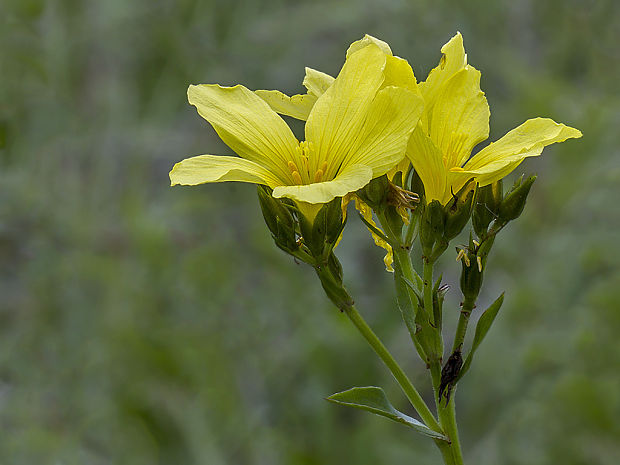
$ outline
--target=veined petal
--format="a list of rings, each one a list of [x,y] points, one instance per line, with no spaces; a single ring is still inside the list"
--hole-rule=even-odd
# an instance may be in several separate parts
[[[373,170],[373,178],[385,174],[404,158],[407,145],[410,136],[416,126],[423,109],[423,98],[404,88],[390,86],[379,91],[368,110],[368,115],[347,157],[343,162],[342,166],[361,164],[368,166]]]
[[[527,157],[540,155],[544,147],[551,144],[562,142],[570,138],[578,138],[583,135],[579,130],[556,122],[548,118],[534,118],[527,121],[509,132],[497,141],[484,148],[468,161],[463,168],[462,172],[470,175],[474,175],[481,186],[487,185],[500,179],[516,168],[521,161]]]
[[[427,202],[434,200],[443,201],[444,195],[447,189],[446,169],[443,163],[443,154],[426,134],[420,123],[419,123],[409,140],[406,154],[423,183]]]
[[[239,157],[206,155],[200,155],[183,160],[175,164],[172,170],[169,174],[172,185],[197,185],[205,183],[215,182],[236,181],[263,184],[273,187],[282,184],[268,170],[256,163]]]
[[[369,183],[372,178],[372,171],[369,167],[361,165],[352,165],[343,170],[336,178],[330,181],[303,185],[283,186],[276,187],[273,191],[273,197],[279,198],[284,197],[298,201],[313,204],[319,204],[326,203],[337,197],[343,197],[348,193],[356,191]]]
[[[306,139],[313,147],[317,167],[327,162],[326,178],[332,178],[337,174],[341,164],[358,135],[359,131],[363,124],[374,98],[384,79],[383,72],[385,65],[385,55],[378,46],[371,44],[350,55],[333,84],[327,90],[316,102],[310,114],[305,127]]]
[[[469,157],[474,146],[488,138],[490,111],[486,98],[480,88],[480,72],[468,65],[456,73],[446,82],[436,99],[428,127],[428,133],[435,144],[444,153],[444,163],[447,168],[460,167]]]
[[[417,81],[413,71],[409,63],[405,59],[391,55],[386,57],[385,78],[383,85],[383,87],[393,86],[402,87],[412,91],[415,93],[419,94],[419,91]]]
[[[323,72],[307,67],[305,69],[306,73],[303,82],[303,86],[308,90],[308,94],[311,94],[319,98],[329,87],[334,82],[335,78]]]
[[[354,53],[362,49],[371,44],[378,46],[385,55],[392,56],[392,52],[390,47],[387,43],[367,34],[363,38],[359,40],[352,43],[347,50],[346,55],[347,59]]]
[[[258,163],[273,172],[283,183],[293,181],[287,166],[288,160],[292,160],[299,143],[286,123],[270,108],[266,102],[244,86],[224,87],[217,85],[191,85],[188,90],[188,101],[197,108],[198,113],[212,125],[222,140],[241,157]]]
[[[255,93],[267,103],[275,112],[305,121],[309,114],[317,99],[316,95],[308,94],[300,94],[289,96],[277,90],[256,90]]]
[[[425,100],[425,113],[423,116],[423,125],[426,127],[427,120],[430,119],[435,101],[442,87],[455,73],[464,68],[467,63],[466,55],[463,44],[463,39],[459,31],[441,48],[442,56],[438,66],[431,70],[425,82],[419,83],[419,89]]]

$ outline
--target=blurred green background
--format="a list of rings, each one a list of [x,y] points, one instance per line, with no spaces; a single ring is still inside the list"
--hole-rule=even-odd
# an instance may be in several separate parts
[[[429,440],[381,418],[326,403],[325,396],[355,385],[383,385],[397,407],[412,413],[391,377],[349,323],[323,296],[312,269],[295,263],[274,247],[262,221],[253,185],[232,184],[170,189],[167,174],[173,163],[193,154],[231,154],[185,99],[189,83],[216,83],[299,92],[305,65],[336,74],[348,44],[368,33],[388,41],[397,55],[410,59],[419,80],[437,63],[441,47],[458,29],[463,33],[470,63],[482,71],[482,84],[491,106],[491,141],[530,117],[547,116],[581,129],[585,137],[546,149],[543,157],[526,161],[516,172],[540,174],[522,219],[511,225],[496,244],[479,308],[506,289],[508,298],[498,320],[458,392],[459,423],[467,462],[475,465],[620,464],[620,211],[620,100],[619,3],[613,0],[483,1],[456,2],[388,0],[146,1],[2,0],[0,14],[0,464],[16,464],[439,464],[440,457]],[[390,275],[381,269],[381,251],[375,248],[357,218],[351,219],[339,250],[350,287],[363,313],[429,397],[425,369],[414,354],[395,305]],[[445,318],[453,327],[457,315],[459,266],[448,256],[444,279],[453,286]]]

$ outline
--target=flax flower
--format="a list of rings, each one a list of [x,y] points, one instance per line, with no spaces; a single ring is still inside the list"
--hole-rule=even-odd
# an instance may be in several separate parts
[[[305,124],[305,141],[299,142],[282,118],[261,98],[243,86],[223,87],[216,85],[191,85],[188,91],[189,102],[196,107],[198,113],[210,123],[220,137],[240,157],[203,155],[186,159],[176,164],[170,174],[171,185],[195,185],[210,182],[237,181],[263,184],[273,188],[273,197],[293,199],[305,215],[312,219],[322,204],[360,189],[372,179],[386,173],[404,158],[407,142],[422,112],[422,99],[406,88],[394,86],[386,74],[386,56],[378,46],[364,48],[348,56],[337,78],[314,99]]]
[[[512,171],[527,157],[540,155],[545,146],[572,138],[582,137],[580,131],[546,118],[536,118],[528,120],[499,139],[484,148],[470,158],[472,150],[476,145],[488,138],[490,110],[483,92],[480,88],[480,72],[467,64],[462,35],[458,33],[441,48],[443,55],[438,66],[431,71],[425,81],[418,84],[425,103],[424,112],[408,146],[407,154],[424,185],[427,201],[438,200],[444,205],[469,179],[473,179],[481,186],[488,185],[503,178]]]

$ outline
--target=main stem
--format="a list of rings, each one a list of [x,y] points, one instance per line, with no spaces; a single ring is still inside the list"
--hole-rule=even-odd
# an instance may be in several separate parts
[[[437,432],[441,432],[440,426],[432,413],[418,392],[402,369],[381,341],[359,313],[354,306],[348,306],[343,310],[359,331],[388,368],[401,387],[411,403],[426,425]]]
[[[439,388],[441,380],[441,353],[443,350],[443,340],[441,334],[441,325],[436,327],[437,334],[436,339],[439,343],[439,350],[438,357],[432,357],[430,364],[431,375],[439,424],[446,435],[450,439],[450,443],[447,449],[440,447],[440,449],[446,465],[463,465],[463,460],[456,421],[455,400],[455,388],[453,388],[450,401],[446,404],[439,395]],[[425,257],[423,268],[424,292],[424,303],[427,315],[430,317],[434,315],[433,306],[433,273],[434,263]]]

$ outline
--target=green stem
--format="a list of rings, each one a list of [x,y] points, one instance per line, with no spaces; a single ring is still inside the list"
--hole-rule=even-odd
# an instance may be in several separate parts
[[[441,329],[439,322],[440,318],[436,317],[433,304],[433,274],[434,262],[425,257],[423,260],[423,281],[424,291],[423,296],[425,311],[432,324],[435,329],[434,334],[434,357],[440,364],[443,354],[443,341]]]
[[[463,465],[463,460],[456,421],[455,402],[455,389],[453,389],[450,401],[447,406],[439,396],[439,388],[441,376],[441,365],[438,361],[434,361],[431,365],[431,374],[437,412],[440,424],[445,434],[450,440],[450,444],[446,447],[440,449],[446,465]]]
[[[388,368],[405,393],[414,408],[428,427],[438,432],[442,431],[436,419],[418,392],[402,369],[384,345],[372,330],[354,306],[348,306],[344,311],[362,335]]]
[[[415,321],[415,309],[418,305],[418,300],[417,296],[413,295],[408,285],[403,282],[403,278],[407,279],[410,284],[417,283],[418,288],[422,288],[422,280],[412,267],[409,251],[402,248],[393,248],[395,260],[395,271],[394,275],[398,304],[401,310],[401,314],[410,334],[411,339],[421,359],[428,364],[429,360],[422,343],[418,338],[417,329]]]
[[[455,335],[452,351],[453,352],[459,349],[463,345],[465,337],[470,316],[472,311],[475,306],[475,300],[466,298],[463,303],[458,322],[457,329]]]

